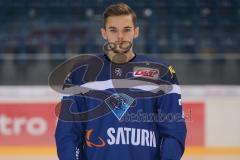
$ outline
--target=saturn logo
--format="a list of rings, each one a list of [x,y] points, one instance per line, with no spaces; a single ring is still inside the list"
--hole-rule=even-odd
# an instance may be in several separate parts
[[[93,129],[90,130],[86,130],[86,143],[88,147],[96,147],[101,148],[99,147],[104,147],[106,144],[102,138],[100,137],[97,138],[101,141],[100,142],[99,144],[96,144],[90,141],[90,138],[93,131]]]

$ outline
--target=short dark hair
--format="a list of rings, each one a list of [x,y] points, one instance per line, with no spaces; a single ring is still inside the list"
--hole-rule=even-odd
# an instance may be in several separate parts
[[[108,17],[113,16],[130,15],[132,16],[132,21],[133,19],[134,28],[136,25],[136,18],[137,20],[136,14],[127,4],[123,3],[116,3],[111,5],[106,8],[103,14],[103,25],[105,29],[106,25],[106,22]]]

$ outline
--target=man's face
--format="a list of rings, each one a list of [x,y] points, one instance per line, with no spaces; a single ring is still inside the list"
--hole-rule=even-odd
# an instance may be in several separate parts
[[[137,37],[139,33],[139,28],[134,26],[133,22],[132,17],[131,15],[125,15],[121,16],[114,16],[108,17],[106,23],[106,27],[101,29],[101,31],[103,38],[107,40],[109,42],[113,42],[117,44],[118,44],[124,41],[128,41],[133,42],[133,39]]]

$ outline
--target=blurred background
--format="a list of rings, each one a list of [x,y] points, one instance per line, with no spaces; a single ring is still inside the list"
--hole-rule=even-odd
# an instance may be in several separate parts
[[[159,59],[165,59],[174,66],[181,84],[184,108],[187,118],[188,132],[187,147],[183,160],[190,160],[229,159],[235,160],[240,159],[240,73],[240,0],[128,0],[123,1],[111,0],[0,0],[0,103],[0,159],[57,159],[53,137],[56,118],[54,114],[54,108],[61,96],[53,91],[48,86],[48,74],[60,63],[75,55],[84,54],[103,54],[102,47],[105,41],[101,37],[100,30],[102,23],[102,13],[107,6],[116,2],[124,2],[134,9],[137,15],[140,28],[140,37],[135,40],[134,49],[135,53],[147,55]]]

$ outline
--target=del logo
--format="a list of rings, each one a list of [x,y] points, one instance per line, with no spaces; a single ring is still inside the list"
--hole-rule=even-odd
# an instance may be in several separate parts
[[[154,131],[149,130],[145,129],[140,129],[124,127],[115,128],[111,127],[112,128],[108,128],[106,134],[108,135],[107,136],[106,140],[105,140],[98,136],[97,137],[91,136],[94,130],[93,129],[89,130],[86,130],[86,146],[89,147],[101,148],[106,146],[107,145],[111,146],[112,145],[130,145],[135,146],[154,147],[155,149],[156,145],[156,139]]]
[[[134,69],[133,76],[136,77],[143,77],[153,79],[158,79],[159,73],[160,72],[156,69],[143,67],[137,67],[135,68]]]

